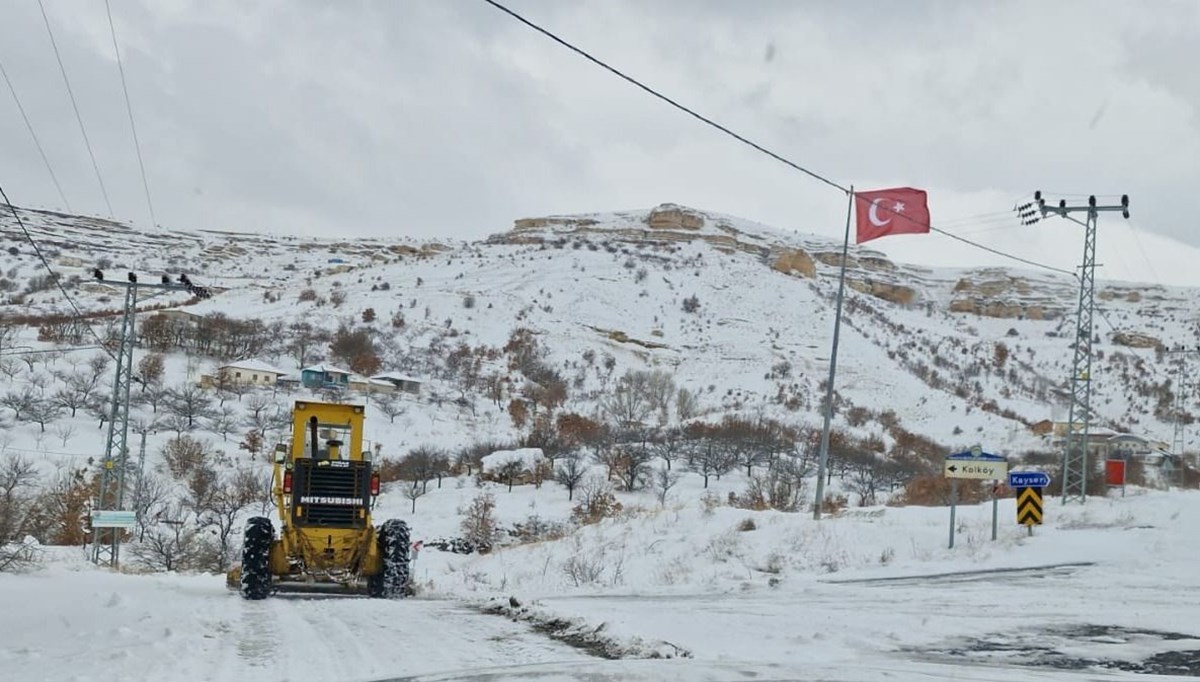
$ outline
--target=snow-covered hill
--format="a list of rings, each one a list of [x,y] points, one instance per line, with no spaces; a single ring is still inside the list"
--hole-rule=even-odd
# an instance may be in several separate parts
[[[683,207],[666,205],[647,211],[518,220],[514,228],[477,243],[321,239],[226,233],[141,232],[107,221],[25,210],[29,227],[85,312],[106,314],[92,326],[102,331],[120,305],[119,291],[89,281],[94,266],[120,278],[127,269],[148,275],[185,273],[218,293],[199,303],[182,291],[147,301],[142,308],[173,307],[199,315],[221,313],[236,319],[258,319],[278,333],[250,347],[258,358],[295,370],[300,357],[289,357],[285,326],[304,321],[333,332],[339,324],[366,328],[378,340],[383,368],[416,374],[445,396],[468,395],[475,410],[469,424],[495,438],[506,430],[479,386],[463,388],[444,357],[459,344],[500,350],[516,329],[530,329],[571,386],[565,408],[593,413],[596,400],[626,370],[661,369],[697,395],[700,412],[755,412],[799,423],[814,424],[827,368],[840,244]],[[1042,419],[1062,418],[1060,392],[1069,372],[1077,288],[1065,275],[997,269],[930,269],[894,263],[874,248],[851,247],[848,273],[849,291],[837,386],[842,414],[854,404],[877,414],[891,410],[905,428],[951,447],[983,440],[995,448],[1030,449],[1042,445],[1025,427]],[[1192,290],[1100,282],[1093,402],[1098,423],[1161,441],[1170,441],[1171,382],[1176,369],[1153,348],[1193,343],[1198,329]],[[0,254],[5,301],[0,314],[26,320],[72,313],[8,215],[0,219],[9,254]],[[192,380],[225,359],[194,354],[185,372]],[[434,437],[413,408],[403,441]],[[510,377],[502,360],[491,359],[481,370]],[[1200,412],[1195,396],[1187,396],[1186,412]],[[328,354],[319,346],[306,363]],[[435,423],[444,406],[426,415]]]

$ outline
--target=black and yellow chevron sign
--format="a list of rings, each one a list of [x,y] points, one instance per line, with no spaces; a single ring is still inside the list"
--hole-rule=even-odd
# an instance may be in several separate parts
[[[1017,523],[1023,525],[1030,526],[1042,524],[1043,514],[1043,504],[1042,489],[1037,487],[1024,487],[1017,490]]]

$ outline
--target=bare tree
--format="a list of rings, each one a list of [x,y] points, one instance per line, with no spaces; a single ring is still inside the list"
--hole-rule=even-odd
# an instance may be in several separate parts
[[[0,549],[8,542],[17,539],[23,528],[32,498],[30,491],[38,476],[36,467],[33,463],[17,455],[5,454],[0,462]]]
[[[133,492],[131,500],[131,505],[136,514],[139,539],[143,539],[149,524],[155,512],[171,498],[173,491],[164,479],[151,473],[144,473],[140,483]]]
[[[652,432],[646,428],[633,428],[620,435],[621,443],[613,448],[617,452],[616,463],[622,486],[626,491],[635,491],[644,485],[650,474],[650,464],[656,455],[650,446],[650,437]]]
[[[14,411],[16,420],[22,420],[23,415],[34,403],[38,398],[30,386],[26,385],[19,390],[10,390],[2,397],[0,397],[0,406],[7,407]]]
[[[11,359],[2,359],[0,362],[0,373],[7,377],[11,382],[16,380],[18,376],[22,374],[22,370],[19,364],[15,361]]]
[[[860,496],[859,506],[868,506],[876,503],[876,498],[880,485],[883,484],[886,472],[882,462],[872,452],[854,452],[848,458],[848,478],[845,482],[847,489]]]
[[[652,410],[658,413],[660,422],[665,424],[668,419],[671,404],[676,392],[676,386],[671,375],[661,370],[655,370],[648,373],[645,382],[645,392]]]
[[[675,487],[681,478],[681,474],[664,467],[661,467],[654,470],[652,483],[660,505],[665,507],[666,499],[671,489]]]
[[[158,409],[167,399],[169,395],[169,390],[160,384],[153,383],[151,384],[145,384],[137,395],[136,399],[139,404],[151,407],[152,412],[157,413]]]
[[[19,335],[20,326],[7,317],[0,317],[0,352],[9,349],[14,346]]]
[[[237,416],[237,412],[232,406],[226,405],[222,405],[212,411],[208,418],[208,424],[209,430],[220,434],[223,441],[228,442],[228,434],[238,426],[239,420]]]
[[[383,393],[375,396],[372,400],[373,405],[384,415],[389,418],[389,423],[393,423],[396,417],[405,414],[407,408],[399,398],[393,393]]]
[[[304,321],[299,321],[292,324],[288,327],[290,339],[286,347],[287,351],[299,366],[303,367],[318,359],[317,349],[321,348],[330,341],[331,336],[329,332],[323,328]]]
[[[708,487],[710,477],[719,476],[729,470],[732,465],[732,461],[727,451],[719,440],[708,433],[712,427],[701,428],[697,425],[688,430],[688,438],[687,442],[689,466],[695,472],[701,475],[704,480],[704,488]]]
[[[163,355],[156,353],[150,353],[142,357],[139,361],[137,367],[138,372],[141,382],[143,391],[152,386],[157,385],[161,385],[165,368],[165,364]]]
[[[502,463],[496,471],[496,475],[507,482],[509,492],[511,492],[515,479],[521,475],[525,470],[524,461],[515,458]]]
[[[107,371],[110,365],[110,357],[104,353],[98,353],[91,358],[88,363],[88,382],[94,387],[99,385],[103,376]]]
[[[413,481],[411,485],[406,485],[404,488],[404,496],[408,499],[412,501],[412,513],[415,514],[416,504],[417,499],[426,494],[426,490],[425,487],[416,481]]]
[[[174,414],[163,417],[158,421],[163,429],[174,432],[177,438],[192,430],[189,426],[189,421],[185,416]]]
[[[30,374],[33,374],[42,363],[43,359],[40,354],[34,353],[26,353],[19,358],[26,366]]]
[[[170,390],[168,394],[168,409],[171,414],[183,417],[187,420],[188,430],[194,429],[196,421],[209,417],[212,413],[212,397],[205,391],[196,385],[188,383],[177,389]]]
[[[52,395],[51,400],[62,409],[70,411],[70,416],[75,417],[78,409],[82,407],[86,404],[86,396],[79,392],[68,387],[59,389]]]
[[[239,513],[259,498],[258,487],[260,481],[251,471],[243,469],[230,476],[222,476],[205,466],[194,471],[189,482],[189,494],[185,502],[195,514],[197,525],[201,530],[208,529],[212,531],[215,541],[214,551],[206,558],[210,568],[223,571],[228,568],[232,555],[231,540]]]
[[[650,445],[653,454],[663,460],[667,470],[671,470],[673,462],[684,455],[684,438],[682,430],[677,428],[670,428],[660,432]]]
[[[85,403],[91,398],[99,386],[101,377],[92,375],[80,374],[70,374],[65,378],[66,389],[76,393],[80,395]]]
[[[54,434],[60,439],[61,447],[65,448],[71,438],[75,435],[76,431],[74,425],[69,423],[56,425],[53,429]]]
[[[140,542],[131,545],[131,553],[141,563],[152,570],[173,571],[193,566],[200,548],[200,540],[197,530],[193,524],[190,511],[180,501],[160,510],[149,522],[148,527]]]
[[[698,411],[698,401],[695,393],[686,388],[680,387],[677,393],[675,401],[677,417],[682,421],[686,421],[694,417]]]
[[[568,489],[569,501],[573,499],[574,492],[588,470],[584,462],[582,454],[578,451],[570,451],[562,456],[559,464],[555,470],[555,480]]]
[[[265,415],[269,415],[272,410],[276,407],[276,402],[265,392],[256,392],[247,399],[244,404],[248,416],[248,420],[263,420]]]
[[[84,407],[86,413],[98,421],[101,428],[109,419],[111,415],[111,397],[105,394],[96,394],[91,396]]]
[[[39,397],[44,397],[51,377],[43,372],[37,372],[29,375],[27,379],[28,384],[36,389]]]
[[[400,460],[401,474],[403,478],[420,484],[423,491],[427,491],[428,481],[437,476],[446,460],[446,453],[435,447],[426,445],[415,448]]]
[[[46,432],[46,425],[58,419],[62,414],[62,407],[50,400],[46,399],[37,399],[30,404],[26,410],[26,416],[28,421],[39,424],[41,433]]]
[[[648,372],[628,372],[617,381],[615,388],[600,400],[600,408],[606,418],[616,424],[619,428],[626,429],[642,424],[652,411],[652,405],[647,393]]]

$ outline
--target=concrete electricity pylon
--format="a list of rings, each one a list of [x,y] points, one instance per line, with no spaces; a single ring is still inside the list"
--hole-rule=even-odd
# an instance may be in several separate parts
[[[1077,313],[1077,325],[1073,343],[1074,354],[1070,382],[1071,401],[1062,462],[1062,502],[1085,502],[1087,493],[1089,428],[1091,417],[1090,403],[1092,380],[1093,317],[1094,309],[1096,228],[1099,212],[1119,211],[1127,220],[1129,216],[1129,195],[1122,195],[1120,205],[1099,206],[1094,195],[1090,196],[1086,205],[1068,205],[1066,200],[1060,200],[1057,206],[1049,206],[1039,190],[1033,197],[1040,216],[1034,216],[1030,204],[1017,208],[1026,225],[1050,214],[1055,214],[1085,227],[1084,253],[1078,276],[1080,283]],[[1086,222],[1081,222],[1070,215],[1077,212],[1086,212]]]
[[[115,354],[116,364],[104,456],[101,462],[101,478],[94,511],[118,511],[124,509],[125,477],[128,466],[128,444],[130,389],[133,382],[133,351],[135,344],[135,315],[140,291],[187,291],[199,298],[207,298],[211,294],[207,288],[194,285],[184,274],[180,276],[178,282],[173,282],[164,274],[159,283],[139,282],[135,273],[128,273],[127,280],[106,280],[102,271],[97,269],[93,271],[93,278],[100,283],[125,288],[124,306],[118,350]],[[118,528],[93,528],[93,559],[95,563],[115,567],[119,565],[119,549],[122,530]]]

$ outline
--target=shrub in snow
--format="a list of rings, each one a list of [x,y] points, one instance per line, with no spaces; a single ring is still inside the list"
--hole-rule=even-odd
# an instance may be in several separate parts
[[[18,572],[28,570],[38,564],[41,558],[40,547],[35,538],[27,536],[22,540],[0,545],[0,573],[7,572]]]
[[[496,451],[481,458],[481,474],[484,479],[507,483],[510,491],[514,483],[540,482],[546,463],[541,448],[520,448],[522,449]]]
[[[528,517],[525,521],[516,523],[506,531],[509,536],[515,538],[518,542],[527,543],[555,540],[565,537],[571,533],[571,526],[563,522],[548,521],[535,514]]]
[[[170,474],[177,479],[183,479],[188,477],[195,471],[204,467],[209,454],[205,443],[188,435],[181,435],[168,441],[162,451],[163,459]]]
[[[622,505],[617,501],[607,480],[599,476],[593,476],[583,482],[579,489],[581,502],[572,509],[571,520],[578,524],[585,525],[596,523],[603,519],[617,516],[622,511]]]
[[[472,502],[469,508],[462,513],[461,529],[465,540],[469,542],[481,553],[489,552],[497,536],[498,528],[497,521],[495,517],[495,500],[491,494],[485,492],[477,496]]]

